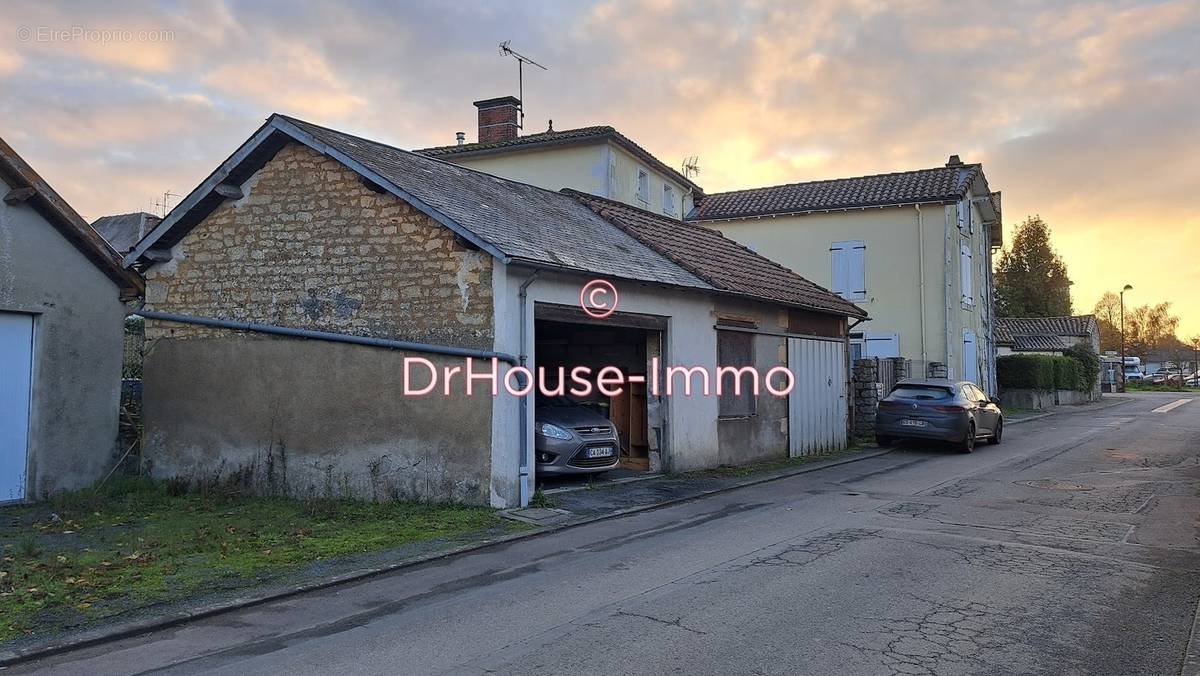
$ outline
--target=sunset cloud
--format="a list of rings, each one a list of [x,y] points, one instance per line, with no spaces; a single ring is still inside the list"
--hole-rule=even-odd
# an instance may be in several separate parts
[[[1200,333],[1200,223],[1185,200],[1200,182],[1200,65],[1193,46],[1200,31],[1200,6],[1193,2],[1028,2],[1015,8],[979,1],[890,3],[871,0],[751,3],[643,1],[492,3],[244,3],[212,1],[188,3],[117,2],[99,6],[44,2],[0,16],[1,135],[16,145],[88,217],[140,208],[164,190],[185,194],[275,110],[409,147],[452,142],[455,130],[474,131],[472,100],[516,92],[516,65],[495,51],[503,39],[551,67],[548,72],[526,70],[527,130],[612,123],[673,166],[689,155],[700,155],[700,183],[710,191],[939,165],[953,152],[982,163],[993,186],[1004,191],[1007,227],[1036,212],[1048,221],[1073,276],[1076,311],[1088,311],[1103,291],[1133,283],[1135,303],[1171,300],[1184,317],[1183,333]],[[171,31],[171,39],[150,43],[35,42],[12,39],[19,27],[76,25]]]

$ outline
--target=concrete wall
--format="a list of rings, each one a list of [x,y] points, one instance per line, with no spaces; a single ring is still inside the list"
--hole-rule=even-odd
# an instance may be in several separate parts
[[[303,495],[336,494],[378,499],[396,497],[488,502],[491,396],[459,401],[453,396],[403,397],[397,381],[403,354],[375,348],[267,337],[158,321],[147,321],[144,455],[156,476],[242,483],[258,490]],[[300,145],[289,145],[242,186],[244,198],[223,203],[173,249],[173,259],[147,271],[147,309],[429,343],[488,348],[493,344],[492,259],[457,242],[452,232],[390,195],[371,192],[351,170]],[[263,481],[287,454],[288,474]]]
[[[556,191],[567,187],[612,199],[660,213],[665,213],[662,202],[664,185],[671,185],[677,202],[670,214],[680,219],[691,210],[694,202],[686,186],[638,159],[619,145],[607,141],[588,144],[513,151],[488,155],[461,157],[450,155],[442,158],[477,170]],[[643,202],[637,198],[637,172],[640,167],[649,173],[649,202]]]
[[[102,478],[115,462],[124,311],[117,286],[51,225],[27,205],[0,205],[0,312],[34,313],[33,377],[28,456],[27,497],[38,500],[58,491],[86,486]],[[0,180],[0,193],[11,188]]]
[[[146,423],[146,458],[153,476],[182,479],[193,485],[225,485],[248,489],[259,494],[299,497],[355,497],[367,499],[434,499],[486,504],[490,493],[491,396],[487,393],[466,397],[460,380],[446,397],[439,390],[427,396],[403,396],[403,357],[425,357],[440,367],[459,365],[462,359],[303,339],[239,336],[157,341],[145,361],[144,412]],[[423,369],[415,369],[414,387],[428,382]]]

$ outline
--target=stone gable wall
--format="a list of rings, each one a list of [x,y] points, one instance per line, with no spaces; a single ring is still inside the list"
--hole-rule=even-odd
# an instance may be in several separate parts
[[[486,505],[491,500],[492,397],[466,395],[459,386],[446,395],[402,396],[403,359],[410,356],[428,359],[440,368],[462,364],[459,358],[316,340],[307,340],[149,320],[146,329],[143,458],[152,475],[197,487],[223,485],[261,494],[313,498],[453,500]],[[224,202],[179,243],[171,260],[148,271],[147,307],[152,310],[393,339],[491,349],[494,335],[491,256],[467,247],[452,232],[392,195],[373,192],[350,170],[302,145],[286,146],[243,186],[244,198]]]
[[[466,247],[450,230],[390,194],[373,192],[348,168],[300,144],[287,145],[244,186],[245,198],[224,202],[182,240],[170,262],[154,266],[147,273],[147,309],[413,341],[491,348],[493,340],[491,256]],[[149,321],[146,338],[212,336],[221,330]]]

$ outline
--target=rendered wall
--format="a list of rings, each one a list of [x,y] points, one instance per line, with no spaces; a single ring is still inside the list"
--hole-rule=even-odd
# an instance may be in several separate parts
[[[84,487],[102,478],[115,462],[120,388],[124,309],[117,286],[28,204],[10,206],[0,202],[0,312],[34,313],[33,375],[27,470],[27,499],[41,499],[59,491]],[[10,187],[0,180],[0,191],[7,192]]]

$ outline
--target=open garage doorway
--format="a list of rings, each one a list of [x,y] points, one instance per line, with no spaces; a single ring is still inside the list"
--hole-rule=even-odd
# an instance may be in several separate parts
[[[559,371],[566,375],[562,396],[539,397],[535,410],[535,438],[536,480],[564,484],[587,482],[598,477],[607,480],[663,471],[665,430],[665,404],[648,392],[651,365],[657,363],[662,373],[665,318],[617,313],[600,321],[588,317],[577,308],[538,304],[535,309],[534,356],[537,367],[547,376],[547,389],[556,390]],[[641,382],[627,383],[619,395],[607,395],[594,386],[597,373],[605,367],[615,367],[625,375],[625,380],[640,377]],[[572,368],[586,367],[593,391],[584,397],[570,393]]]

